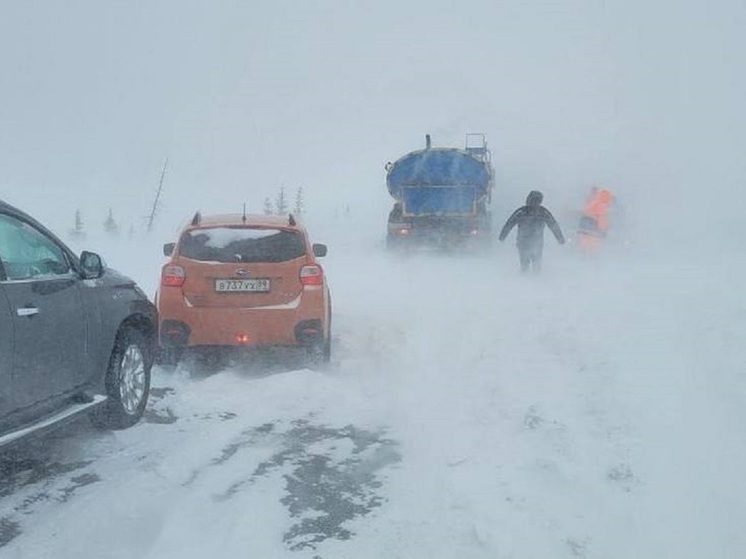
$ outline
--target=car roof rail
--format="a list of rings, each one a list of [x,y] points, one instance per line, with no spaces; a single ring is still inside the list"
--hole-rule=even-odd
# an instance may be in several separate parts
[[[194,216],[191,222],[192,225],[199,225],[201,221],[201,213],[198,211],[197,211]]]

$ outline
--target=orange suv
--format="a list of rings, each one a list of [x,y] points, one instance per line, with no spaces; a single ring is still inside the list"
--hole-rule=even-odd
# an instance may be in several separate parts
[[[329,362],[331,350],[331,299],[324,272],[317,259],[327,253],[326,245],[310,243],[306,229],[292,216],[236,215],[203,216],[198,212],[181,233],[178,242],[164,245],[164,255],[171,257],[163,267],[156,302],[158,308],[161,363],[174,365],[178,361],[184,349],[205,349],[249,347],[292,346],[306,348],[312,361]]]

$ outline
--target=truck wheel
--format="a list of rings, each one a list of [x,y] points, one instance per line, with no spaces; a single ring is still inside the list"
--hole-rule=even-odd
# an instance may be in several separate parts
[[[100,428],[121,429],[134,425],[143,415],[147,402],[150,388],[152,359],[149,346],[143,334],[134,328],[124,328],[117,336],[110,358],[105,380],[106,391],[108,399],[101,407],[92,413],[91,418],[94,425]]]

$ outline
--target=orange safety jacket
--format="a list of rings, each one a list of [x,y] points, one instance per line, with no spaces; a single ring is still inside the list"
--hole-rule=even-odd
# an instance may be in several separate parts
[[[609,229],[609,213],[611,204],[613,200],[613,194],[608,190],[604,189],[600,189],[588,202],[583,210],[583,214],[580,221],[579,229],[579,233],[601,236],[605,236]]]

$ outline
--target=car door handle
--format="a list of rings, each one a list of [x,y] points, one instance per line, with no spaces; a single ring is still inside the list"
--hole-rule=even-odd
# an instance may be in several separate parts
[[[39,309],[37,308],[29,307],[25,307],[23,308],[18,308],[16,312],[18,316],[23,317],[30,317],[35,315],[39,313]]]

